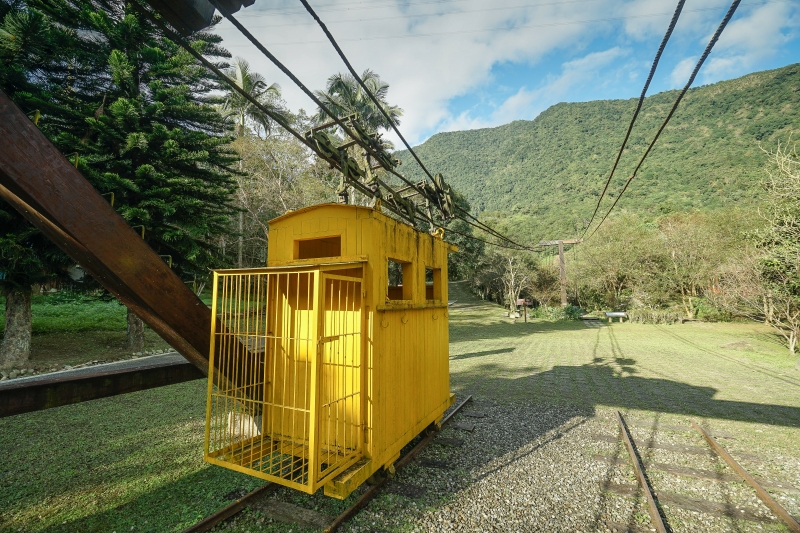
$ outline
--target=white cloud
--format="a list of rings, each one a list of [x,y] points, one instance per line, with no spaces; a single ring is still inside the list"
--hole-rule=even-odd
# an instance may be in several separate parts
[[[689,57],[680,61],[673,69],[670,75],[670,79],[672,86],[676,88],[680,87],[681,88],[685,86],[697,62],[698,58],[696,57]]]
[[[723,76],[740,74],[742,70],[757,67],[759,62],[772,55],[783,45],[795,37],[800,29],[800,15],[797,11],[797,6],[789,3],[766,4],[756,8],[745,16],[731,22],[723,33],[703,71],[704,77],[718,79]]]
[[[352,7],[346,13],[319,11],[357,71],[370,67],[390,84],[390,100],[405,109],[402,127],[407,139],[416,142],[422,133],[447,123],[463,123],[464,118],[450,116],[448,109],[449,100],[490,82],[492,66],[502,62],[522,62],[534,64],[552,51],[586,45],[590,39],[586,23],[500,31],[487,31],[495,28],[601,18],[614,9],[612,0],[583,0],[579,2],[548,2],[520,7],[521,0],[498,0],[489,6],[482,0],[465,0],[445,3],[412,2],[405,7],[398,5],[372,9],[347,1]],[[327,76],[346,69],[310,17],[301,15],[277,15],[274,10],[259,12],[248,8],[242,11],[239,18],[263,43],[313,42],[309,44],[267,46],[311,89],[323,88]],[[262,56],[257,53],[226,21],[218,29],[230,51],[249,60],[255,70],[281,83],[287,103],[293,108],[313,109],[314,104]],[[370,39],[387,35],[406,35],[403,39]],[[346,19],[358,21],[353,23],[333,22]],[[407,15],[423,15],[415,19]]]

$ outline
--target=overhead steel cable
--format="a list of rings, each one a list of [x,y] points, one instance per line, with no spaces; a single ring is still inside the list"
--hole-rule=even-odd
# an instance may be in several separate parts
[[[371,149],[368,144],[360,142],[358,136],[352,132],[342,119],[339,118],[308,88],[279,60],[228,11],[221,3],[215,0],[210,0],[211,4],[243,34],[248,41],[252,44],[287,76],[317,105],[349,136],[354,140],[369,153],[372,153]]]
[[[164,35],[187,51],[209,70],[257,108],[271,118],[321,158],[327,160],[324,154],[320,153],[319,149],[291,126],[284,117],[265,106],[255,98],[240,87],[217,67],[196,50],[182,37],[178,33],[171,30],[145,7],[136,0],[130,4],[164,33]],[[387,204],[387,208],[398,216],[403,217],[402,213]],[[360,191],[365,194],[372,193],[365,187],[359,187]],[[353,185],[361,185],[357,183]]]
[[[382,105],[369,89],[349,61],[324,23],[306,0],[300,0],[308,12],[316,21],[321,28],[341,59],[344,63],[353,77],[366,93],[384,117],[422,169],[433,182],[433,176],[428,170],[406,140],[395,123],[387,113]]]
[[[685,3],[685,0],[679,0],[672,18],[667,30],[662,40],[654,59],[646,81],[643,88],[623,141],[618,152],[615,160],[590,220],[584,229],[583,238],[591,226],[596,216],[602,201],[606,193],[627,143],[639,113],[641,109],[648,89],[654,75],[662,54],[672,34]]]
[[[358,142],[358,138],[346,125],[343,120],[339,118],[278,59],[245,27],[226,9],[216,0],[210,1],[220,12],[227,19],[263,54],[297,85],[301,90],[349,136],[368,152],[372,153],[369,146],[365,143]],[[354,76],[384,116],[389,122],[413,154],[413,152],[377,99],[356,73]],[[479,225],[464,221],[487,232],[496,237],[520,248],[526,248],[522,244],[515,242],[507,237],[484,225],[475,219]],[[385,169],[398,178],[422,196],[431,200],[422,189],[399,173],[391,169]],[[428,175],[433,180],[432,176],[417,157],[417,160]],[[345,56],[344,60],[351,72],[355,72]],[[340,57],[344,57],[343,52],[337,48]]]
[[[409,152],[431,181],[434,181],[433,176],[407,141],[375,95],[369,89],[348,59],[325,24],[310,5],[307,0],[299,0],[318,24],[353,77],[372,101],[391,127],[401,140]],[[526,247],[516,242],[486,226],[484,230],[495,236],[522,248]],[[412,185],[418,192],[422,193],[416,187]],[[478,219],[467,213],[471,218]],[[401,176],[402,179],[408,183],[406,179]],[[464,209],[457,208],[464,212]]]
[[[465,30],[418,33],[410,33],[391,35],[381,35],[370,37],[356,37],[342,39],[338,42],[359,42],[400,39],[405,40],[415,38],[498,32],[506,33],[524,29],[555,27],[583,24],[591,24],[609,22],[616,22],[670,16],[671,12],[661,12],[659,13],[648,13],[640,15],[619,16],[595,19],[588,19],[532,24],[523,24],[511,27],[507,26]],[[293,46],[325,43],[325,40],[286,41],[267,43],[271,46]],[[744,6],[762,6],[766,5],[797,2],[795,0],[770,0],[762,2],[749,2],[740,4]],[[718,10],[721,6],[714,6],[702,8],[686,9],[682,13],[698,13]],[[229,45],[235,47],[242,45]]]
[[[741,0],[734,0],[725,16],[709,42],[704,52],[695,67],[687,83],[681,91],[675,101],[669,113],[656,133],[653,139],[640,159],[631,175],[626,182],[622,190],[616,198],[612,205],[592,232],[589,237],[593,236],[602,225],[626,191],[631,182],[636,176],[644,161],[650,152],[676,110],[680,102],[690,87],[704,62],[708,56],[739,5]]]
[[[300,133],[295,130],[281,115],[268,108],[240,87],[217,67],[191,46],[192,45],[176,32],[172,31],[147,8],[143,6],[136,1],[131,2],[132,6],[163,32],[165,36],[183,48],[233,90],[237,92],[264,113],[275,121],[282,127],[321,158],[327,160],[323,154]],[[447,230],[464,237],[496,246],[507,248],[511,247],[491,242],[453,230]],[[415,205],[415,220],[420,218],[426,222],[435,223],[422,212]],[[404,218],[404,214],[387,203],[386,208],[400,218]],[[357,187],[363,193],[368,195],[372,192],[363,187]],[[384,184],[385,189],[392,189]],[[355,183],[356,186],[361,184]]]
[[[160,20],[137,0],[131,3],[134,7],[163,32],[171,40],[183,48],[215,75],[266,115],[273,119],[282,127],[321,158],[327,161],[328,159],[318,148],[290,125],[284,117],[265,106],[237,84],[217,67],[191,46],[192,45],[177,33],[171,30]],[[448,231],[492,245],[508,248],[510,247],[488,241],[453,230],[448,229]],[[357,181],[349,182],[365,195],[373,195],[371,191]],[[435,221],[431,219],[415,205],[415,211],[426,222],[436,225]],[[386,208],[401,218],[405,218],[403,213],[389,204],[385,204]],[[355,139],[356,138],[343,122],[333,117],[346,133]],[[501,236],[501,239],[511,243],[517,249],[533,250]],[[397,172],[392,172],[416,191],[417,187]],[[476,228],[483,229],[462,218],[456,217]],[[393,189],[381,181],[384,188],[393,193]],[[286,73],[295,81],[296,77],[286,68]],[[304,87],[297,79],[298,86]],[[415,216],[415,220],[421,218],[419,216]],[[324,105],[320,106],[325,109]]]

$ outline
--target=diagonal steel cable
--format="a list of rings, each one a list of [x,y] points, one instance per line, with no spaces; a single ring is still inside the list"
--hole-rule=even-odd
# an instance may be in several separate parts
[[[372,101],[391,127],[401,140],[409,152],[431,181],[433,181],[433,176],[407,141],[375,95],[369,89],[352,65],[325,24],[310,5],[307,0],[300,0],[303,5],[320,27],[353,77]],[[503,235],[481,222],[475,217],[458,206],[457,209],[471,218],[485,231],[499,238],[522,248],[526,248],[525,246],[515,242],[509,238]],[[327,110],[326,113],[333,117]]]
[[[667,30],[662,40],[654,59],[646,81],[643,88],[623,141],[621,145],[611,170],[590,220],[584,229],[583,237],[591,226],[596,216],[600,206],[609,186],[624,150],[644,101],[648,89],[654,75],[662,54],[672,34],[685,3],[685,0],[679,0],[672,18]]]
[[[640,168],[673,115],[682,99],[685,95],[693,82],[704,62],[707,58],[720,36],[735,12],[741,0],[734,0],[725,16],[714,34],[696,65],[687,83],[677,97],[670,111],[643,155],[642,155],[633,172],[626,182],[622,190],[597,226],[589,236],[593,236],[602,225],[626,191],[631,182],[636,176]]]

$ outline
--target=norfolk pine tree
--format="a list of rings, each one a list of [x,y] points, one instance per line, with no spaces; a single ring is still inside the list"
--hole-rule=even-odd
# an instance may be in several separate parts
[[[50,129],[42,129],[64,154],[77,154],[79,171],[109,200],[113,192],[115,209],[133,226],[143,226],[146,241],[185,278],[206,277],[209,266],[224,263],[213,243],[215,237],[225,232],[232,211],[231,200],[235,185],[228,168],[237,158],[229,148],[225,123],[214,107],[220,102],[208,94],[219,86],[190,55],[165,38],[127,5],[118,3],[42,1],[31,2],[66,29],[60,62],[67,72],[42,77],[41,84],[60,88],[48,100],[62,104],[59,110],[44,118]],[[209,57],[227,57],[227,52],[217,46],[221,38],[206,32],[193,35],[192,44]],[[131,351],[141,351],[143,340],[142,322],[129,311],[129,343]]]

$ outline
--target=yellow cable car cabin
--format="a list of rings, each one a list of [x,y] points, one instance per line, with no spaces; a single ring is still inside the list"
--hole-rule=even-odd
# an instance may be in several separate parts
[[[447,298],[447,257],[456,247],[383,214],[379,205],[375,208],[338,204],[324,204],[290,212],[270,222],[268,268],[227,270],[214,272],[211,344],[205,446],[206,461],[312,494],[323,486],[327,496],[344,499],[370,476],[393,465],[404,446],[431,424],[438,424],[455,397],[449,390],[449,344]]]

